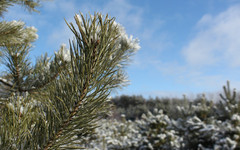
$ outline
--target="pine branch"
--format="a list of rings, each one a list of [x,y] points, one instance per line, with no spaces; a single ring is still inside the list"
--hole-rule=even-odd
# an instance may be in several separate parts
[[[10,1],[5,0],[1,0],[0,3],[0,16],[2,17],[3,16],[3,12],[6,12],[8,7],[12,5],[10,2]]]
[[[60,70],[56,72],[58,73],[54,73],[56,74],[51,77],[50,76],[50,80],[49,78],[48,81],[43,83],[40,85],[36,87],[27,89],[21,89],[22,92],[29,92],[29,93],[37,91],[45,87],[52,82],[56,80],[56,79],[59,75],[65,66],[63,65],[58,69]]]
[[[46,56],[38,61],[34,67],[31,67],[27,57],[29,51],[31,39],[23,40],[23,43],[11,44],[3,40],[6,47],[4,48],[6,64],[9,70],[8,74],[11,84],[2,78],[0,78],[0,83],[14,90],[11,94],[15,95],[7,97],[6,105],[2,117],[6,120],[12,121],[12,123],[4,122],[4,127],[11,127],[10,130],[1,130],[1,134],[8,135],[5,133],[10,132],[11,136],[16,137],[12,141],[8,141],[10,137],[4,136],[5,138],[1,147],[7,147],[19,149],[37,149],[41,148],[45,150],[54,149],[74,148],[80,147],[86,136],[93,133],[95,128],[97,127],[96,122],[104,115],[106,115],[109,107],[108,98],[111,91],[122,84],[125,75],[122,70],[127,61],[129,56],[133,53],[135,48],[130,46],[134,41],[123,32],[114,21],[114,19],[109,19],[107,15],[104,20],[100,14],[96,14],[89,19],[85,18],[81,14],[82,21],[78,15],[74,16],[78,30],[74,27],[73,23],[67,24],[76,37],[70,44],[70,51],[63,47],[56,53],[54,61],[49,61],[52,59]],[[2,33],[5,34],[9,31],[4,29]],[[27,136],[32,136],[27,138],[25,132],[28,132]],[[20,29],[25,29],[22,25]],[[26,108],[26,104],[31,108]],[[32,109],[31,105],[35,106]],[[36,117],[33,113],[32,112],[36,113]],[[5,111],[10,113],[4,113]],[[12,116],[14,120],[11,120]]]
[[[75,36],[77,43],[74,42],[70,43],[71,60],[71,66],[68,71],[64,71],[62,75],[59,76],[59,79],[54,86],[56,86],[52,89],[51,100],[58,99],[61,101],[55,101],[57,110],[60,114],[61,119],[56,127],[54,131],[50,131],[52,134],[43,150],[56,149],[62,146],[67,142],[69,146],[75,140],[71,140],[72,136],[78,134],[83,135],[84,133],[93,132],[87,126],[94,128],[94,123],[101,113],[105,115],[108,105],[106,105],[107,97],[112,89],[120,86],[122,82],[122,68],[117,65],[127,61],[127,56],[133,53],[126,41],[120,41],[125,38],[120,38],[121,33],[118,32],[118,28],[114,26],[113,20],[106,17],[103,21],[101,14],[96,14],[89,19],[85,19],[81,14],[82,22],[79,18],[80,16],[76,15],[75,20],[78,28],[78,32],[72,23],[67,24]]]
[[[40,1],[42,0],[1,0],[0,3],[0,16],[2,17],[4,12],[7,12],[7,9],[11,6],[15,4],[22,5],[24,7],[30,12],[34,11],[35,12],[39,12],[35,9],[40,6]]]
[[[23,93],[24,92],[34,92],[39,90],[45,87],[52,82],[56,80],[56,79],[64,68],[66,67],[67,63],[65,62],[61,64],[57,64],[60,58],[56,59],[55,57],[55,62],[54,62],[57,68],[58,69],[56,69],[50,73],[55,75],[49,75],[50,72],[46,72],[40,67],[44,67],[41,64],[39,69],[39,67],[35,67],[35,70],[31,67],[29,67],[30,63],[28,63],[28,59],[27,56],[30,48],[28,44],[24,44],[22,45],[10,46],[6,46],[4,50],[5,54],[5,63],[9,69],[9,74],[12,76],[14,85],[13,83],[11,86],[8,83],[8,87],[13,90]],[[46,79],[40,82],[42,83],[37,83],[37,82],[36,78],[29,79],[35,74],[41,74],[44,73],[45,78]],[[36,65],[43,63],[44,60],[40,60]],[[25,79],[22,78],[27,78]]]
[[[83,100],[87,94],[87,92],[89,85],[89,81],[92,77],[93,71],[93,64],[90,70],[90,73],[86,80],[85,85],[84,83],[83,90],[79,93],[81,93],[79,100],[73,110],[70,114],[68,118],[61,126],[59,130],[52,139],[49,140],[51,141],[49,141],[44,149],[44,150],[48,150],[49,148],[53,146],[53,142],[60,137],[63,132],[64,129],[69,125],[73,118],[77,113],[79,110]],[[95,54],[93,53],[91,57],[95,59]],[[96,50],[96,46],[94,49]],[[90,62],[89,64],[91,64]],[[71,46],[71,43],[70,44]],[[95,64],[95,61],[94,62]]]
[[[18,91],[22,93],[23,92],[27,92],[31,93],[39,90],[45,87],[47,86],[45,85],[47,85],[56,80],[56,79],[59,75],[61,71],[57,72],[54,76],[52,76],[48,82],[46,82],[43,84],[37,87],[27,89],[21,88],[23,87],[18,87]],[[11,84],[4,79],[0,77],[0,82],[12,89],[12,88],[16,87],[15,86]]]
[[[56,135],[55,134],[54,138],[50,139],[50,140],[45,147],[44,150],[48,150],[49,148],[53,146],[53,142],[60,137],[65,127],[67,127],[72,120],[75,115],[78,111],[80,106],[82,103],[83,98],[85,97],[87,92],[87,88],[84,88],[81,97],[80,95],[80,99],[79,101],[75,107],[73,113],[72,111],[68,118],[68,120],[63,123],[60,128]]]
[[[13,86],[11,83],[7,82],[8,81],[0,77],[0,82],[9,87],[10,88],[14,87]]]
[[[37,33],[36,35],[37,29],[33,27],[26,27],[24,23],[20,21],[11,21],[9,22],[3,21],[1,22],[0,23],[0,47],[6,47],[20,45],[26,44],[31,45],[31,42],[34,42],[38,37]]]
[[[225,102],[230,103],[228,102],[232,103],[235,102],[236,96],[236,91],[237,90],[233,89],[233,93],[230,88],[230,84],[228,80],[227,82],[227,86],[223,86],[223,87],[225,98],[221,93],[220,96]]]

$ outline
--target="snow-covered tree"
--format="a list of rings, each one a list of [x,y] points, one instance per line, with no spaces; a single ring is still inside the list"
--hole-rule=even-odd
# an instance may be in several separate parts
[[[175,150],[180,148],[181,137],[179,137],[177,132],[173,129],[172,122],[172,121],[167,115],[163,114],[163,112],[164,111],[155,109],[154,113],[148,112],[147,114],[143,114],[142,119],[137,121],[137,122],[140,129],[140,133],[142,134],[143,142],[141,146],[141,149],[152,150],[150,149],[159,150]]]
[[[85,17],[81,14],[76,14],[74,18],[76,26],[72,23],[66,23],[75,36],[75,38],[69,42],[70,48],[62,45],[53,58],[49,58],[47,55],[41,56],[33,66],[28,57],[29,51],[32,47],[32,43],[37,37],[35,28],[31,27],[25,27],[24,23],[16,21],[8,22],[1,21],[0,27],[0,39],[3,63],[7,69],[0,79],[1,84],[0,135],[0,145],[1,149],[42,149],[47,150],[54,149],[79,149],[84,143],[87,136],[93,134],[99,119],[108,113],[109,104],[108,99],[110,92],[126,83],[126,76],[124,72],[124,68],[127,64],[130,56],[140,48],[138,40],[126,34],[124,29],[120,24],[116,23],[114,18],[110,18],[108,15],[104,16],[97,12],[93,16]],[[38,1],[28,0],[8,0],[0,2],[0,13],[4,12],[10,4],[18,3],[26,5],[30,10],[34,9]]]
[[[225,86],[223,86],[224,94],[220,94],[221,99],[215,109],[216,113],[216,114],[218,118],[219,119],[223,121],[228,120],[230,120],[234,114],[240,113],[240,102],[236,94],[236,89],[231,90],[229,81],[227,81],[227,85]]]
[[[129,120],[128,121],[126,120],[124,115],[122,115],[122,119],[121,120],[111,119],[105,119],[100,121],[99,124],[101,126],[96,129],[96,133],[93,137],[88,139],[95,139],[89,145],[89,150],[91,149],[108,150],[138,150],[140,147],[142,143],[142,138],[140,133],[140,129],[138,127],[136,123]]]
[[[222,149],[231,150],[239,148],[239,118],[240,120],[239,114],[238,107],[239,109],[237,98],[236,100],[236,95],[235,90],[232,95],[228,81],[227,84],[227,89],[224,85],[224,97],[221,93],[221,97],[224,101],[217,104],[212,103],[214,102],[207,102],[204,96],[202,98],[198,103],[193,104],[187,109],[180,107],[178,107],[179,112],[184,114],[185,118],[180,118],[173,123],[176,131],[178,131],[183,138],[183,145],[184,145],[183,149],[198,149],[203,150],[207,149],[212,150],[217,150]]]
[[[231,117],[223,121],[218,117],[219,111],[216,115],[216,110],[219,106],[211,101],[207,101],[203,94],[202,98],[195,102],[189,102],[189,106],[177,107],[179,113],[184,113],[179,115],[180,117],[175,120],[171,118],[174,116],[168,116],[161,110],[155,109],[153,113],[149,111],[148,113],[144,114],[141,118],[134,121],[126,120],[118,120],[106,119],[101,121],[99,125],[100,127],[96,129],[96,134],[93,136],[87,136],[85,140],[92,141],[87,145],[89,150],[110,149],[116,149],[121,150],[125,149],[142,150],[158,149],[179,150],[191,149],[204,150],[232,150],[239,149],[240,137],[240,117],[238,112],[232,113]]]
[[[220,137],[218,143],[220,146],[225,147],[229,149],[239,149],[240,147],[240,102],[236,95],[236,89],[232,90],[234,91],[231,90],[229,81],[227,81],[227,85],[225,86],[223,86],[224,94],[220,94],[221,99],[222,98],[218,105],[215,107],[216,115],[220,123],[219,124],[221,131]]]

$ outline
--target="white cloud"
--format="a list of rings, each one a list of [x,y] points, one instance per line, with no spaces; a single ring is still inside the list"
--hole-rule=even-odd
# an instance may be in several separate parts
[[[239,91],[240,87],[240,83],[237,76],[240,72],[236,69],[232,75],[232,70],[227,68],[225,69],[221,69],[221,71],[217,70],[214,70],[214,72],[208,71],[214,68],[203,68],[193,67],[185,64],[181,64],[177,61],[173,62],[165,62],[154,59],[146,58],[144,62],[144,63],[139,62],[135,64],[135,68],[138,68],[139,70],[143,70],[147,68],[151,68],[150,74],[159,74],[160,77],[164,78],[164,80],[167,80],[173,84],[173,94],[176,93],[180,94],[180,96],[185,93],[186,94],[192,93],[197,94],[198,92],[203,93],[215,93],[222,92],[222,87],[227,82],[225,81],[230,80],[231,84],[231,87],[237,88]],[[158,91],[161,95],[163,91]],[[151,93],[154,95],[159,95],[156,93]],[[179,90],[178,87],[182,87]]]
[[[199,31],[195,37],[190,41],[188,45],[183,48],[183,55],[188,63],[192,65],[211,65],[224,64],[229,65],[235,67],[240,67],[240,58],[239,60],[240,52],[240,29],[239,31],[240,23],[240,5],[236,5],[231,7],[225,11],[215,16],[208,14],[204,15],[200,20],[197,25],[197,29],[199,29]]]

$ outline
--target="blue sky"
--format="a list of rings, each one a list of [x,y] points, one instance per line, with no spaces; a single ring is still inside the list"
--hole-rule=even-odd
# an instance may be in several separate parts
[[[141,48],[133,59],[127,70],[131,84],[118,92],[118,95],[124,94],[131,95],[140,95],[155,97],[155,96],[164,97],[181,97],[183,93],[192,98],[196,93],[213,93],[221,91],[223,85],[230,79],[231,86],[239,90],[240,86],[240,0],[170,0],[166,1],[160,0],[55,0],[42,3],[40,10],[41,14],[35,13],[30,14],[19,6],[10,7],[9,12],[5,14],[5,20],[21,20],[25,22],[27,26],[35,26],[38,30],[39,39],[35,42],[35,46],[30,55],[33,60],[46,52],[51,55],[58,49],[62,43],[68,43],[69,38],[71,39],[72,35],[65,22],[64,18],[69,22],[74,22],[73,16],[80,11],[84,14],[99,12],[104,14],[108,13],[112,17],[116,17],[116,21],[124,26],[128,34],[138,38],[140,41]]]

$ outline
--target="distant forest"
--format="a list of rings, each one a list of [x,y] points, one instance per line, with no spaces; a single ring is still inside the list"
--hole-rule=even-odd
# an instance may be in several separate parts
[[[148,111],[153,112],[155,108],[156,109],[163,110],[163,113],[174,119],[182,118],[184,114],[180,113],[178,108],[183,108],[190,111],[192,107],[200,103],[204,104],[208,107],[214,106],[215,108],[221,106],[220,96],[218,101],[214,101],[209,99],[206,99],[204,95],[200,96],[199,94],[195,99],[191,100],[185,97],[181,98],[166,98],[168,97],[160,98],[159,97],[153,98],[149,98],[147,99],[140,95],[134,95],[130,96],[126,95],[122,95],[122,96],[113,97],[111,102],[113,106],[113,113],[111,117],[115,118],[116,119],[120,119],[122,114],[123,116],[124,114],[127,120],[131,120],[133,121],[137,119],[140,119],[142,115],[147,113]],[[213,115],[213,113],[209,112],[208,116]],[[238,100],[240,97],[238,96],[237,97]]]

